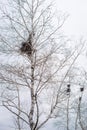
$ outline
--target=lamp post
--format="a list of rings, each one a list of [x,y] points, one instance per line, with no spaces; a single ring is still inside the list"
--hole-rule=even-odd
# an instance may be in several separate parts
[[[78,103],[78,107],[76,120],[75,126],[75,130],[77,130],[77,120],[79,120],[79,124],[82,130],[85,130],[81,120],[81,103],[84,90],[84,87],[80,87],[80,94]]]
[[[68,96],[67,105],[67,130],[69,130],[69,105],[70,95],[71,89],[70,88],[70,84],[71,83],[67,84],[67,90],[66,91]]]
[[[85,130],[81,120],[81,103],[84,90],[84,87],[81,87],[80,90],[81,94],[79,98],[78,111],[79,123],[82,130]]]

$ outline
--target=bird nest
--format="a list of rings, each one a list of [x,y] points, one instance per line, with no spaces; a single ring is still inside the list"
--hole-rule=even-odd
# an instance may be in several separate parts
[[[29,37],[27,41],[26,42],[22,42],[21,47],[20,49],[21,53],[28,54],[26,55],[31,56],[33,48],[32,47],[32,38],[30,34]]]

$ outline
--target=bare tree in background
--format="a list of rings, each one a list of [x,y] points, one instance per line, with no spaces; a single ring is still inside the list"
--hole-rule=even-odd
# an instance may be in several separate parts
[[[1,32],[0,37],[0,53],[1,57],[0,68],[1,68],[0,73],[0,79],[2,90],[1,97],[3,106],[16,116],[17,128],[18,130],[25,129],[38,130],[43,126],[51,119],[56,117],[56,110],[58,112],[63,101],[66,100],[67,96],[64,86],[67,76],[71,68],[81,52],[83,47],[82,42],[80,47],[72,48],[72,41],[68,40],[63,36],[62,36],[60,31],[66,19],[65,15],[61,16],[56,19],[53,17],[54,15],[52,12],[53,10],[51,6],[52,4],[48,5],[47,1],[39,0],[10,0],[4,4],[3,9],[1,6],[0,10],[1,16],[0,14],[1,19],[0,32]],[[68,47],[69,44],[69,49]]]
[[[80,82],[79,85],[80,85],[79,92],[80,94],[76,100],[75,99],[74,106],[76,116],[75,123],[75,130],[81,129],[82,130],[86,130],[87,129],[86,120],[87,120],[86,113],[87,113],[86,110],[87,109],[86,104],[86,94],[87,88],[86,90],[87,82],[86,77],[86,73],[83,69],[83,73],[79,82]]]

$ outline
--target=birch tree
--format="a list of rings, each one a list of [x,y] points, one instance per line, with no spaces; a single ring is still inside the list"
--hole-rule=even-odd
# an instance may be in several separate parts
[[[67,84],[67,77],[70,70],[83,49],[83,44],[80,40],[81,45],[74,48],[72,47],[73,42],[62,35],[60,30],[66,20],[67,16],[65,15],[59,15],[56,19],[53,12],[54,8],[52,8],[52,3],[48,5],[48,1],[38,0],[9,0],[4,3],[3,9],[1,3],[0,12],[1,21],[0,30],[0,62],[0,75],[1,97],[2,105],[12,113],[16,118],[16,124],[18,130],[24,129],[37,130],[41,129],[47,122],[53,118],[56,118],[56,111],[59,113],[61,104],[67,99],[66,88],[63,86]]]

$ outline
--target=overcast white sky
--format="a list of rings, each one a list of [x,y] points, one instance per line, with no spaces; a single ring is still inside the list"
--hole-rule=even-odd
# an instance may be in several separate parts
[[[55,0],[56,4],[57,12],[59,11],[57,10],[63,11],[65,13],[69,14],[69,16],[64,25],[63,31],[66,35],[71,37],[73,40],[73,38],[80,39],[82,36],[83,38],[83,39],[87,40],[87,0]],[[79,58],[79,62],[82,67],[86,67],[84,68],[87,69],[87,56],[86,58],[83,56]]]
[[[86,37],[87,35],[87,0],[56,0],[56,4],[57,10],[60,10],[69,14],[69,16],[66,22],[64,28],[65,26],[65,31],[64,29],[65,33],[69,34],[67,35],[72,35],[78,37],[82,36]]]

